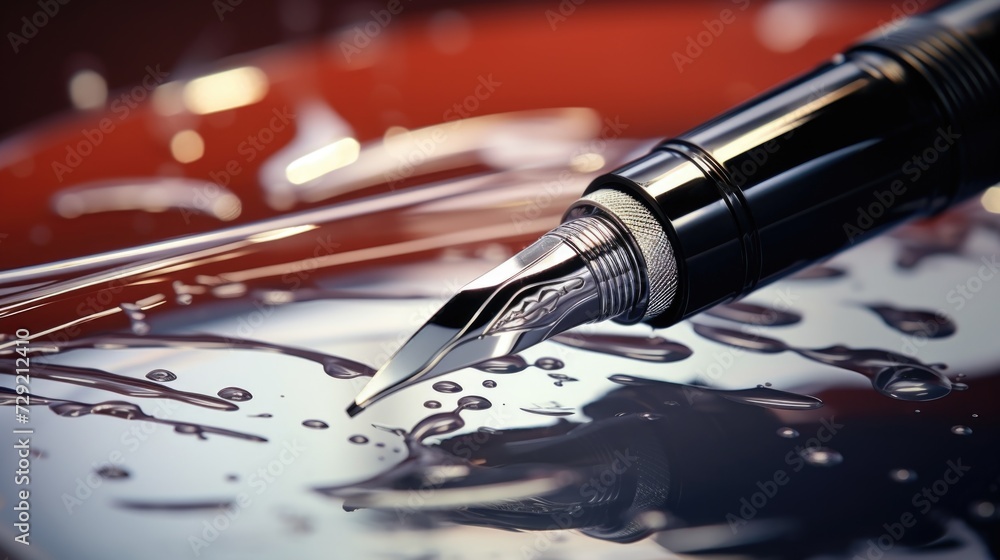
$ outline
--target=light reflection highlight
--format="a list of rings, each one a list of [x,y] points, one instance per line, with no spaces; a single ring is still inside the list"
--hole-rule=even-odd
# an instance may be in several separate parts
[[[205,145],[203,139],[200,134],[193,130],[187,129],[176,133],[172,138],[170,142],[170,149],[172,157],[180,163],[189,163],[199,160],[204,154]]]
[[[184,85],[180,93],[184,108],[193,113],[204,115],[228,110],[256,103],[264,98],[269,88],[269,82],[265,73],[258,67],[246,66],[232,69],[194,79]],[[176,94],[178,86],[165,83],[161,92],[166,98],[158,106],[166,110],[176,110],[177,104],[169,99],[171,94]]]
[[[983,194],[981,198],[981,204],[986,211],[993,213],[1000,213],[1000,185],[999,185],[988,188]]]
[[[50,200],[52,210],[62,218],[72,219],[83,215],[114,211],[139,210],[150,212],[162,212],[172,208],[183,209],[213,217],[221,221],[230,221],[241,215],[242,207],[240,199],[230,191],[210,182],[183,178],[138,178],[106,183],[86,183],[55,193]]]
[[[71,78],[68,85],[70,99],[74,107],[79,110],[97,109],[105,105],[108,94],[108,87],[104,78],[97,72],[89,69],[76,72]]]
[[[291,162],[286,169],[286,177],[291,184],[299,185],[309,182],[326,174],[355,162],[358,158],[360,153],[360,144],[356,139],[348,137],[339,140],[303,156]]]

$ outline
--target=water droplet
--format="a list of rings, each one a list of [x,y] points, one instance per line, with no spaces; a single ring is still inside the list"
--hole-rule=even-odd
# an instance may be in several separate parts
[[[565,383],[570,382],[578,381],[577,379],[564,374],[552,373],[548,374],[548,376],[555,380],[554,385],[560,387],[564,386]]]
[[[457,383],[449,381],[441,381],[433,384],[432,389],[438,392],[443,393],[456,393],[460,392],[464,389]]]
[[[960,435],[965,436],[971,435],[973,433],[972,429],[966,426],[962,425],[956,425],[951,428],[951,432],[956,435]]]
[[[146,378],[153,381],[162,382],[168,382],[176,380],[177,378],[176,374],[168,370],[164,369],[155,369],[146,374]]]
[[[767,382],[763,385],[766,387],[772,387],[772,383],[771,382]]]
[[[976,413],[973,413],[971,416],[974,418],[978,418],[980,416]]]
[[[459,399],[458,402],[458,409],[479,410],[484,410],[492,407],[492,403],[486,398],[478,396],[467,396]]]
[[[608,377],[608,380],[621,385],[632,386],[641,386],[655,384],[657,381],[640,378],[624,374],[615,374]]]
[[[782,427],[777,430],[777,435],[784,438],[795,438],[800,435],[798,431],[790,427]]]
[[[644,412],[637,415],[641,418],[645,420],[657,420],[663,417],[658,414],[648,412]]]
[[[349,438],[350,442],[357,444],[365,444],[369,442],[368,438],[362,435],[354,435]]]
[[[486,388],[496,388],[497,386],[497,382],[493,380],[487,379],[482,382],[482,386]]]
[[[795,410],[819,408],[823,406],[822,400],[812,396],[805,395],[763,387],[758,387],[753,389],[731,390],[711,390],[711,392],[733,402],[775,409]]]
[[[509,355],[491,359],[472,365],[471,367],[488,373],[501,374],[509,374],[523,371],[528,367],[528,363],[520,355]]]
[[[896,399],[910,401],[927,401],[941,398],[949,394],[951,389],[951,382],[939,372],[919,365],[895,365],[884,368],[876,374],[872,382],[876,390],[885,395]]]
[[[178,305],[186,306],[191,304],[193,300],[193,295],[186,293],[177,294],[175,300]]]
[[[234,474],[229,474],[224,478],[229,482],[235,482],[239,480],[239,479],[238,475]]]
[[[116,480],[128,478],[130,474],[128,471],[118,466],[112,465],[107,465],[97,469],[96,474],[102,478],[108,480]]]
[[[308,419],[304,421],[303,420],[302,425],[310,428],[319,429],[326,429],[330,426],[328,424],[320,420],[312,419]]]
[[[529,413],[547,416],[569,416],[575,413],[575,409],[561,406],[556,403],[545,406],[540,406],[529,408],[521,408],[521,410]]]
[[[680,404],[676,401],[668,400],[669,401],[664,401],[664,403],[663,404],[667,406],[677,406]]]
[[[917,473],[913,470],[902,468],[894,469],[889,472],[890,479],[896,482],[903,483],[911,482],[917,480]]]
[[[440,402],[435,400],[428,400],[423,403],[423,407],[430,409],[438,409],[442,406]]]
[[[915,411],[915,413],[919,413],[922,411],[919,409],[915,409],[914,413]]]
[[[956,380],[959,381],[965,378],[966,376],[966,374],[962,373],[956,375]]]
[[[218,396],[227,400],[239,402],[251,400],[253,397],[251,393],[247,390],[235,387],[227,387],[222,389],[218,392]]]
[[[484,433],[492,435],[498,435],[503,433],[502,431],[494,428],[484,426],[477,429],[478,432]]]
[[[561,360],[551,357],[542,357],[535,361],[534,365],[539,368],[545,370],[554,370],[561,369],[566,365]]]
[[[254,418],[270,418],[274,416],[270,413],[259,413],[261,414],[249,415],[249,417]]]
[[[385,447],[385,443],[383,442],[379,442],[374,445],[379,448],[383,448]]]
[[[952,388],[957,391],[964,391],[968,389],[968,385],[964,383],[958,382],[959,383],[954,383],[952,384]]]
[[[843,461],[843,456],[838,452],[832,449],[823,447],[809,447],[799,452],[800,456],[809,464],[815,466],[821,466],[826,467],[840,465]]]

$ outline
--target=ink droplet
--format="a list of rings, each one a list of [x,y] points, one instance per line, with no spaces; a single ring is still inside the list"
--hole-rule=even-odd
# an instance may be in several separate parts
[[[456,393],[460,392],[464,389],[457,383],[449,381],[440,381],[432,385],[433,390],[442,393]]]
[[[555,380],[554,385],[560,387],[564,386],[565,383],[570,382],[578,381],[578,379],[569,376],[564,374],[555,374],[551,373],[547,376]]]
[[[567,407],[564,407],[556,403],[552,403],[546,406],[540,406],[529,408],[521,408],[521,410],[529,413],[546,416],[569,416],[575,413],[575,409]]]
[[[484,410],[492,407],[492,403],[484,397],[476,396],[467,396],[459,399],[457,404],[459,409],[478,410]]]
[[[902,483],[906,483],[914,481],[917,479],[917,475],[915,471],[903,468],[891,470],[889,474],[890,479],[896,482]]]
[[[826,467],[840,465],[843,461],[843,456],[838,452],[832,449],[823,447],[811,447],[805,449],[800,452],[800,456],[809,464],[813,466],[819,466]]]
[[[108,465],[100,468],[95,473],[102,478],[108,480],[116,480],[128,478],[131,473],[120,467],[112,465]]]
[[[777,430],[777,435],[784,438],[795,438],[800,435],[798,431],[790,427],[782,427]]]
[[[173,372],[163,369],[155,369],[146,374],[146,378],[153,381],[162,382],[168,382],[176,380],[177,376]]]
[[[423,403],[423,407],[430,409],[438,409],[442,406],[440,402],[433,400],[428,400]]]
[[[308,419],[304,421],[303,420],[302,425],[310,428],[319,429],[326,429],[330,426],[328,424],[320,420],[312,419]]]
[[[473,365],[471,367],[488,373],[501,374],[509,374],[523,371],[528,367],[528,363],[520,355],[509,355],[487,360]]]
[[[356,444],[365,444],[369,442],[368,438],[362,435],[354,435],[349,438],[349,441]]]
[[[737,302],[728,304],[722,304],[705,311],[706,315],[735,322],[758,326],[783,326],[795,324],[803,320],[800,314],[791,311],[780,310],[764,306],[742,302]]]
[[[496,388],[497,386],[497,382],[493,380],[487,379],[482,382],[482,386],[486,388]]]
[[[972,429],[966,426],[962,425],[956,425],[951,428],[951,432],[956,435],[960,435],[967,436],[972,434]]]
[[[551,357],[542,357],[535,361],[534,365],[539,368],[545,370],[554,370],[561,369],[566,365],[561,360]]]
[[[956,332],[957,328],[953,320],[942,314],[929,311],[901,309],[886,305],[871,305],[867,308],[879,315],[887,325],[905,334],[930,338],[944,338],[952,335]]]
[[[875,389],[882,394],[899,400],[916,401],[927,401],[941,398],[949,394],[952,387],[950,381],[937,371],[918,365],[895,365],[884,368],[876,374],[872,382]]]
[[[251,400],[253,398],[250,392],[240,388],[234,387],[227,387],[222,389],[218,392],[218,396],[227,400],[239,402]]]
[[[690,357],[693,353],[691,349],[682,344],[659,337],[646,337],[623,335],[573,333],[556,335],[550,339],[561,344],[584,350],[650,362],[665,363],[679,361]]]

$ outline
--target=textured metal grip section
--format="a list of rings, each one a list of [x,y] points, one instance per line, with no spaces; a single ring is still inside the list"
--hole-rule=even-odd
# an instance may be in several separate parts
[[[996,160],[992,157],[973,157],[977,153],[983,153],[981,145],[997,145],[997,128],[1000,124],[1000,75],[995,65],[998,61],[989,59],[960,31],[953,30],[936,22],[932,13],[924,16],[909,18],[887,34],[873,36],[847,52],[872,51],[888,55],[918,72],[933,90],[949,125],[962,137],[958,144],[962,177],[955,183],[970,192],[949,193],[952,199],[977,191],[995,180]]]
[[[633,238],[638,247],[645,265],[646,279],[648,283],[648,302],[644,313],[640,319],[658,316],[669,308],[677,291],[678,274],[676,259],[671,245],[663,227],[644,205],[635,198],[621,191],[614,189],[600,189],[583,197],[577,204],[591,204],[615,219]]]
[[[642,279],[641,262],[635,254],[620,228],[614,222],[604,217],[595,215],[577,218],[566,222],[547,234],[560,238],[582,256],[598,287],[601,304],[601,316],[592,318],[596,321],[614,318],[628,314],[643,304],[645,284]]]

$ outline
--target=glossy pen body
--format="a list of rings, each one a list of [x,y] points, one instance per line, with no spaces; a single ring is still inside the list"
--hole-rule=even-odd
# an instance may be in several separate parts
[[[668,326],[709,307],[733,299],[871,237],[909,218],[931,214],[1000,181],[1000,0],[962,0],[877,31],[817,69],[658,146],[653,152],[593,181],[584,196],[567,211],[564,223],[506,262],[464,288],[438,311],[379,371],[348,410],[352,416],[372,402],[411,383],[526,348],[579,324],[605,320]]]

